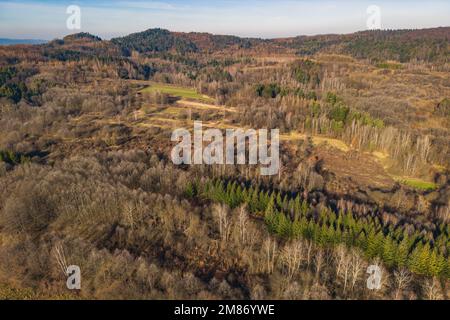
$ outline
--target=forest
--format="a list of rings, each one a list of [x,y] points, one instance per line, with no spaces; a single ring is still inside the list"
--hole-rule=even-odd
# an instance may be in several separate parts
[[[412,299],[448,299],[450,274],[450,63],[450,27],[434,29],[367,31],[343,35],[303,36],[268,40],[202,33],[173,32],[157,28],[106,41],[90,33],[78,33],[43,44],[0,46],[0,299]],[[280,129],[281,170],[274,176],[263,176],[255,165],[176,165],[171,162],[171,133],[177,128],[193,128],[193,121],[202,121],[205,127],[224,129]],[[67,290],[65,269],[70,265],[81,266],[82,290]],[[383,273],[380,290],[367,288],[367,267],[377,264]]]

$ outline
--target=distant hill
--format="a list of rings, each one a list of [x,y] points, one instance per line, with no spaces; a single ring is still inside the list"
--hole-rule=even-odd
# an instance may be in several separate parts
[[[83,32],[79,32],[81,33],[72,34],[67,36],[63,38],[63,41],[67,42],[82,41],[93,41],[95,42],[103,40],[100,37],[93,35],[89,33]]]
[[[215,35],[207,33],[195,33],[171,32],[164,29],[151,29],[119,38],[112,39],[111,42],[119,47],[126,56],[134,50],[141,53],[170,52],[182,53],[191,52],[211,52],[229,49],[251,49],[257,46],[262,46],[270,49],[281,48],[292,50],[300,55],[308,55],[326,51],[336,53],[350,54],[356,58],[368,59],[376,61],[390,59],[405,62],[413,60],[430,61],[446,61],[449,51],[450,27],[440,27],[440,28],[401,30],[387,30],[365,31],[340,35],[336,34],[273,39],[244,38],[226,35]]]
[[[158,28],[156,29],[149,29],[143,32],[135,33],[124,37],[111,39],[111,42],[119,46],[124,53],[128,54],[133,50],[143,53],[154,52],[175,52],[180,53],[204,51],[216,51],[231,48],[250,48],[257,44],[266,42],[262,39],[242,38],[236,36],[224,35],[215,35],[208,33],[200,33],[192,32],[188,33],[178,32],[171,32],[167,30]]]
[[[403,62],[407,62],[412,60],[431,61],[448,61],[450,41],[450,27],[438,27],[440,28],[420,29],[390,30],[383,30],[363,31],[350,34],[336,35],[299,36],[294,38],[278,39],[273,40],[284,46],[297,50],[297,53],[303,55],[312,54],[323,51],[330,51],[336,53],[340,53],[349,54],[356,58],[362,59],[379,60],[384,60],[388,59]]]
[[[9,45],[28,44],[34,45],[37,44],[43,44],[48,42],[47,40],[33,39],[16,39],[0,38],[0,45]]]
[[[188,39],[181,37],[179,33],[174,33],[164,29],[155,28],[157,29],[149,29],[145,31],[137,33],[134,33],[124,37],[111,39],[111,42],[121,48],[124,55],[130,55],[132,50],[142,53],[153,52],[167,52],[172,51],[180,53],[193,52],[198,51],[198,48],[194,42]]]
[[[131,56],[132,52],[136,51],[142,54],[169,53],[177,55],[184,55],[188,53],[212,53],[220,51],[232,51],[240,49],[275,52],[280,51],[287,51],[303,56],[311,55],[322,52],[327,53],[347,54],[359,59],[367,59],[373,62],[382,62],[388,60],[395,60],[400,62],[419,61],[438,63],[444,63],[448,62],[450,44],[450,27],[438,27],[440,28],[400,30],[386,30],[364,31],[348,34],[333,34],[272,39],[246,38],[228,35],[214,35],[209,33],[185,32],[174,32],[164,29],[156,28],[105,41],[94,35],[87,33],[79,33],[67,36],[63,39],[47,42],[43,40],[28,40],[0,39],[0,45],[48,43],[44,46],[45,56],[65,60],[78,59],[84,56],[88,56],[124,58]]]

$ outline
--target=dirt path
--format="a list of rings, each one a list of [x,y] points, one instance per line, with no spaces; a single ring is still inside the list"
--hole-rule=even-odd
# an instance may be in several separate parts
[[[177,104],[185,107],[190,107],[202,109],[211,110],[225,111],[234,113],[237,112],[234,108],[229,107],[225,106],[218,106],[210,104],[199,102],[191,101],[183,99],[178,101],[177,100]]]

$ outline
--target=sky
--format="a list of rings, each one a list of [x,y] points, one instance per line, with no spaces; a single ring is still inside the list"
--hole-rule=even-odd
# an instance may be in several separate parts
[[[173,31],[192,32],[207,32],[217,34],[229,34],[247,37],[269,38],[334,33],[349,33],[367,29],[367,21],[372,15],[366,11],[370,5],[377,5],[380,10],[381,29],[412,29],[445,26],[450,26],[450,0],[370,0],[242,0],[160,0],[150,1],[98,0],[58,1],[0,0],[0,38],[31,39],[41,39],[50,40],[78,32],[89,32],[105,39],[142,31],[151,28],[160,27]],[[69,30],[66,23],[70,15],[66,11],[70,5],[76,5],[81,9],[80,24],[81,29]]]

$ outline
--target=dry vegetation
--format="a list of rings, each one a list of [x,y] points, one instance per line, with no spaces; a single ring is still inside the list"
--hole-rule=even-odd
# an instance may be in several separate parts
[[[449,175],[450,143],[450,93],[448,51],[442,52],[441,41],[448,46],[449,28],[416,31],[388,31],[384,36],[368,33],[343,36],[303,37],[268,41],[201,34],[170,33],[159,29],[106,42],[85,33],[37,46],[0,47],[0,298],[25,299],[77,299],[82,298],[163,299],[448,299],[450,195]],[[194,120],[201,120],[206,128],[280,128],[282,172],[274,177],[262,177],[254,166],[175,166],[169,161],[172,129],[182,127],[191,129]],[[82,290],[74,294],[65,289],[65,278],[60,261],[82,267]],[[366,266],[377,263],[385,270],[381,291],[366,289]],[[367,41],[379,44],[371,57],[364,49]],[[403,44],[415,38],[417,47],[391,45],[394,38]]]

